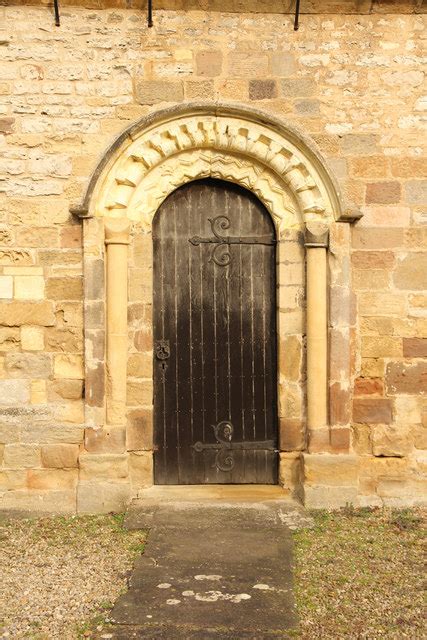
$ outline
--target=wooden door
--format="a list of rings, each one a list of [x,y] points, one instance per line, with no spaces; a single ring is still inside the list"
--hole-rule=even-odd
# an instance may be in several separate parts
[[[277,483],[276,341],[275,318],[275,231],[267,210],[251,193],[231,183],[207,179],[190,183],[173,192],[159,208],[153,223],[154,263],[154,288],[153,311],[154,337],[154,473],[156,484],[254,483]]]

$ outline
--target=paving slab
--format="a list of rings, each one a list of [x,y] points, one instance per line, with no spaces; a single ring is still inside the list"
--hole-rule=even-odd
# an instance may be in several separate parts
[[[222,492],[220,497],[206,494],[197,497],[197,492],[176,495],[154,491],[133,503],[125,519],[129,528],[149,528],[149,534],[144,554],[136,561],[128,592],[118,599],[111,614],[112,628],[105,637],[121,640],[133,638],[171,639],[261,639],[289,637],[297,623],[292,585],[292,534],[289,526],[310,526],[310,519],[299,505],[274,494],[261,495],[253,500]]]

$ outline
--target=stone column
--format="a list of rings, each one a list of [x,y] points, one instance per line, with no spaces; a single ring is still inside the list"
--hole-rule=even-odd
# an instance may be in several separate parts
[[[307,273],[307,422],[309,445],[309,451],[314,445],[318,450],[323,444],[327,449],[329,444],[328,411],[327,354],[328,350],[327,329],[327,264],[328,228],[324,223],[307,223],[305,238]]]
[[[107,425],[124,425],[126,418],[126,391],[127,369],[127,339],[128,273],[128,251],[129,237],[131,225],[129,220],[124,218],[112,219],[106,218],[104,222],[107,266],[107,299],[106,303],[107,315]]]

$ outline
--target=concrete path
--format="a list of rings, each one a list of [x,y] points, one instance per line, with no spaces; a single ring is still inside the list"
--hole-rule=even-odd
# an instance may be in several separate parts
[[[292,541],[290,529],[310,523],[301,507],[284,498],[279,487],[247,487],[183,487],[175,488],[155,487],[147,492],[142,500],[133,503],[126,519],[126,526],[132,529],[149,528],[150,532],[144,555],[137,560],[129,589],[116,603],[112,612],[113,628],[107,636],[118,640],[141,638],[177,640],[182,639],[251,639],[286,638],[296,624],[295,604],[292,589]]]

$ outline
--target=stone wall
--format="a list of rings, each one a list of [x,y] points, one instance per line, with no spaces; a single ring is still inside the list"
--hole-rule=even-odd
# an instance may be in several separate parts
[[[138,118],[172,104],[194,100],[247,102],[297,126],[315,141],[339,182],[344,197],[364,214],[363,219],[333,237],[330,269],[336,260],[351,275],[353,315],[338,329],[351,345],[351,366],[354,382],[352,389],[340,388],[339,349],[335,355],[331,415],[339,426],[341,411],[354,411],[350,439],[344,433],[301,458],[300,451],[305,445],[299,429],[304,416],[295,411],[295,401],[303,406],[303,391],[295,384],[305,372],[300,337],[290,337],[284,349],[297,350],[288,388],[289,419],[282,420],[287,464],[280,480],[291,489],[303,482],[308,505],[342,504],[344,495],[361,504],[412,504],[422,499],[423,450],[426,446],[426,281],[427,265],[425,219],[427,164],[422,129],[425,87],[421,59],[424,19],[418,2],[374,3],[372,15],[364,3],[358,14],[353,2],[322,2],[302,17],[299,32],[292,31],[293,16],[279,13],[244,13],[230,4],[235,13],[174,10],[174,5],[155,12],[153,29],[147,29],[145,12],[123,8],[103,10],[62,5],[61,27],[55,28],[49,7],[22,5],[0,7],[0,443],[2,505],[7,508],[74,512],[79,483],[79,511],[107,510],[119,508],[148,478],[150,470],[137,427],[147,410],[138,406],[138,379],[148,377],[149,310],[139,315],[138,303],[151,272],[146,245],[133,244],[129,259],[138,272],[129,285],[131,306],[128,375],[129,424],[127,446],[105,454],[92,429],[84,438],[83,277],[81,222],[70,213],[70,207],[79,202],[93,170],[115,137]],[[337,281],[331,291],[330,308],[337,310],[348,290]],[[93,331],[102,327],[103,304],[93,304]],[[339,248],[351,234],[351,266]]]

